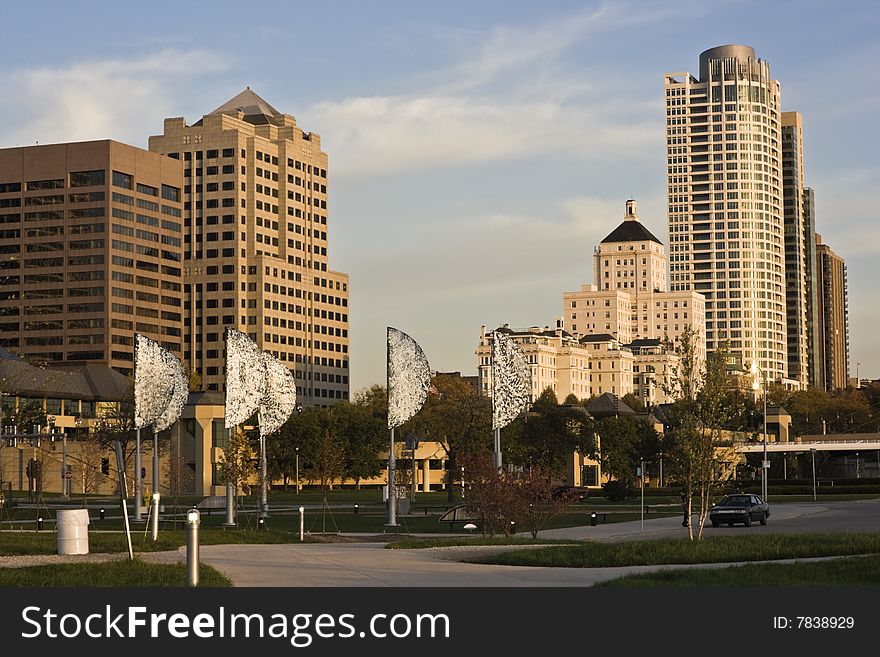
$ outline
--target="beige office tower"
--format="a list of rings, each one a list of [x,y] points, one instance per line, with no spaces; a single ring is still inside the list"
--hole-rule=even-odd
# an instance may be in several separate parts
[[[181,118],[166,118],[163,135],[150,137],[149,149],[182,160],[184,172],[185,255],[184,272],[185,296],[184,355],[187,365],[200,374],[205,390],[224,389],[224,332],[229,326],[245,332],[263,348],[287,363],[296,376],[299,401],[304,405],[330,405],[349,398],[349,276],[329,269],[328,182],[328,159],[317,134],[301,131],[293,116],[280,113],[249,88],[190,126]]]
[[[849,362],[847,273],[844,259],[839,256],[827,245],[822,243],[821,235],[816,234],[817,252],[817,277],[821,346],[822,350],[820,364],[822,381],[826,390],[830,391],[845,388],[848,382]]]
[[[706,350],[727,348],[745,369],[755,362],[774,380],[787,378],[786,310],[780,107],[780,84],[771,78],[768,62],[757,58],[752,47],[728,44],[701,53],[699,78],[685,72],[665,75],[670,282],[671,290],[696,290],[706,296]]]
[[[805,211],[803,142],[803,124],[800,112],[783,112],[781,121],[782,133],[785,267],[788,369],[789,378],[798,382],[804,389],[809,382],[808,282],[809,269],[807,240],[809,228]]]
[[[115,141],[96,141],[0,149],[0,346],[36,360],[54,364],[103,364],[130,375],[134,365],[134,332],[144,333],[178,356],[182,356],[182,166],[175,160]]]

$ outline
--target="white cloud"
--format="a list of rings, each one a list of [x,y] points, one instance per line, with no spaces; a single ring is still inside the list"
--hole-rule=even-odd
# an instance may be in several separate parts
[[[575,79],[558,74],[551,65],[566,51],[593,32],[667,18],[669,9],[645,10],[605,4],[531,25],[499,25],[483,33],[455,30],[436,35],[460,56],[451,66],[429,73],[427,87],[405,93],[354,97],[323,101],[299,113],[303,121],[321,133],[327,150],[333,154],[334,176],[374,176],[416,169],[429,169],[566,152],[586,159],[606,157],[614,149],[627,149],[631,156],[659,154],[663,137],[661,96],[647,102],[624,81],[597,70],[582,71]]]
[[[29,145],[36,142],[45,143],[111,138],[144,146],[148,135],[161,132],[161,120],[168,115],[180,115],[181,108],[175,101],[175,87],[188,79],[224,68],[222,62],[215,54],[200,50],[166,49],[136,58],[80,61],[65,67],[45,67],[13,71],[0,75],[0,79],[7,97],[16,99],[5,110],[9,118],[4,122],[7,132],[0,128],[0,139],[4,145]]]
[[[398,171],[435,168],[558,152],[601,157],[601,152],[612,147],[650,153],[659,151],[662,135],[648,108],[635,106],[621,107],[615,104],[572,104],[550,99],[533,99],[516,102],[500,97],[416,96],[354,98],[317,104],[305,113],[309,125],[320,124],[326,148],[334,154],[334,175],[382,175]]]

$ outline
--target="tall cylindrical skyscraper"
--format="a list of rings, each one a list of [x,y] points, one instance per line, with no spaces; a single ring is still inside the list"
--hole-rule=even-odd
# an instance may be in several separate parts
[[[769,64],[758,58],[751,47],[726,44],[701,53],[699,79],[688,73],[668,73],[665,77],[670,283],[671,290],[694,290],[706,296],[706,350],[726,348],[747,368],[754,362],[775,380],[787,377],[785,269],[779,81],[771,79]]]

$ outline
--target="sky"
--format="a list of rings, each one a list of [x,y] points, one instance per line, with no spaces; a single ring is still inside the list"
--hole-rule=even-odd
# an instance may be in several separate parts
[[[848,266],[851,375],[880,379],[880,298],[875,284],[880,258],[878,215],[880,76],[880,7],[874,2],[684,1],[668,2],[483,1],[264,2],[251,6],[237,2],[186,3],[155,0],[149,3],[101,2],[35,2],[2,6],[0,147],[109,138],[146,148],[148,136],[162,133],[163,118],[184,116],[190,124],[249,86],[277,109],[294,116],[302,129],[319,134],[329,157],[329,267],[350,274],[351,390],[385,381],[385,326],[395,326],[419,341],[435,370],[475,374],[480,325],[552,326],[562,311],[562,293],[592,282],[592,248],[622,220],[626,198],[636,198],[642,222],[666,243],[663,75],[670,72],[698,72],[699,53],[718,44],[739,43],[753,46],[781,84],[783,109],[803,114],[806,184],[815,189],[818,232]]]

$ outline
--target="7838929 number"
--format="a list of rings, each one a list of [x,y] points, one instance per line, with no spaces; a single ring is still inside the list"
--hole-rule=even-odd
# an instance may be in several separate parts
[[[833,617],[826,617],[797,616],[797,629],[852,629],[854,626],[854,618],[845,616]]]

